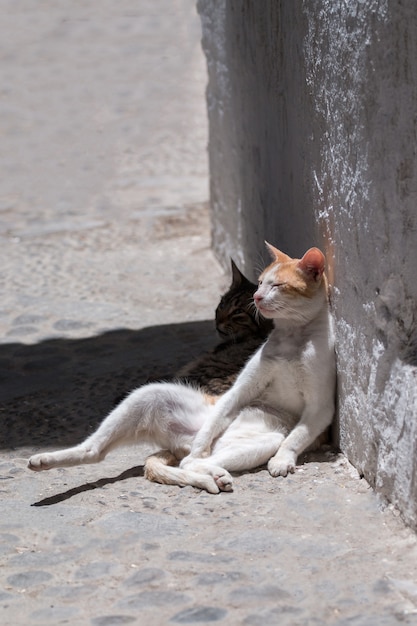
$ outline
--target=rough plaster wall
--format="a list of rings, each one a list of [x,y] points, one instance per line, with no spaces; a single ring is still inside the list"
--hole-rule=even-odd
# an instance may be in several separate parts
[[[313,146],[314,209],[328,248],[334,251],[334,286],[333,301],[337,325],[337,346],[339,377],[339,421],[340,445],[355,465],[379,491],[397,503],[410,523],[417,526],[417,278],[417,162],[416,151],[417,119],[417,27],[415,2],[374,1],[343,3],[328,1],[317,12],[317,2],[303,2],[308,25],[304,54],[308,86],[313,96],[315,125],[322,129],[319,141]],[[314,158],[317,147],[321,158]]]
[[[337,335],[339,416],[337,423],[341,448],[378,491],[398,505],[408,522],[417,528],[417,153],[417,13],[414,0],[295,0],[287,2],[244,0],[199,0],[210,79],[208,92],[214,248],[225,262],[230,252],[246,271],[258,264],[264,237],[296,256],[315,243],[326,249],[329,261]]]

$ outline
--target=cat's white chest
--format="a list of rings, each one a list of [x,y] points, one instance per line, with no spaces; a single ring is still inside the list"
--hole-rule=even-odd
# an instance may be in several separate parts
[[[262,393],[261,401],[277,409],[283,409],[295,415],[301,415],[311,394],[312,388],[318,388],[319,378],[319,372],[326,368],[322,362],[326,349],[318,333],[300,332],[274,333],[260,354],[261,358],[261,368],[264,372],[268,383]]]
[[[261,402],[278,410],[283,409],[288,412],[297,415],[301,414],[305,405],[305,400],[303,391],[305,380],[305,369],[300,359],[294,359],[290,360],[283,358],[277,358],[270,365],[273,372],[269,383],[261,395]]]

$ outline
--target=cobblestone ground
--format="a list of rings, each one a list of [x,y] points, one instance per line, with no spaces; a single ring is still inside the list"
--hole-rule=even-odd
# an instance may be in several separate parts
[[[1,445],[0,588],[0,623],[11,626],[71,624],[106,626],[122,624],[200,624],[380,626],[417,623],[417,537],[404,526],[392,506],[382,509],[372,491],[341,456],[329,448],[302,458],[295,474],[286,479],[272,479],[264,469],[236,477],[235,491],[214,496],[189,488],[182,489],[145,482],[142,468],[147,448],[115,451],[103,464],[34,474],[26,470],[27,458],[36,451],[77,442],[91,431],[121,395],[150,378],[171,376],[178,367],[213,344],[213,310],[228,281],[210,252],[204,90],[206,79],[198,22],[192,0],[87,0],[69,3],[46,0],[2,1],[0,125],[1,130],[0,235],[2,297],[0,312]]]

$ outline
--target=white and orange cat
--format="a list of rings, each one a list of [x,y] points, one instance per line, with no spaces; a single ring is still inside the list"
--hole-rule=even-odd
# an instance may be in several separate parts
[[[211,397],[196,388],[180,383],[151,383],[135,390],[108,415],[96,431],[82,443],[72,448],[31,456],[28,468],[38,471],[57,467],[99,462],[116,446],[144,442],[156,444],[164,450],[146,459],[145,474],[150,480],[183,486],[190,485],[215,493],[232,488],[232,477],[228,472],[249,470],[267,463],[271,476],[284,476],[294,471],[298,455],[311,445],[330,424],[334,413],[335,383],[335,361],[332,324],[329,308],[324,254],[316,248],[310,248],[300,260],[291,258],[267,243],[273,261],[260,276],[258,288],[254,295],[255,304],[261,316],[274,321],[274,327],[268,339],[250,359],[231,388],[219,398]]]

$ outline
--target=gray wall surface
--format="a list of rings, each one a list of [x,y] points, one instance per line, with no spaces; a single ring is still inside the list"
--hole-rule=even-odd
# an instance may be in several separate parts
[[[198,5],[203,27],[203,44],[209,71],[207,98],[210,129],[209,149],[214,248],[224,265],[231,255],[252,279],[262,264],[264,238],[296,257],[314,244],[326,251],[336,325],[339,405],[336,428],[339,445],[354,465],[381,494],[398,506],[407,522],[417,528],[417,169],[417,12],[414,0],[290,0],[199,0]]]

